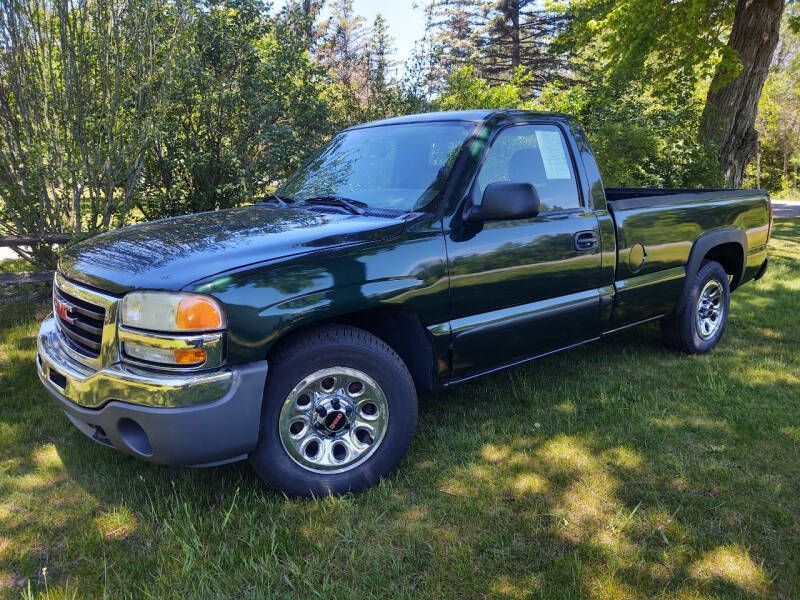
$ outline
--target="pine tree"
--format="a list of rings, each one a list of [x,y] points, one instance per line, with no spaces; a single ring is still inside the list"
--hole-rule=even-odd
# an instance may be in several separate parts
[[[316,20],[318,17],[324,5],[325,0],[302,0],[302,13],[304,17],[306,26],[304,32],[307,43],[312,44],[314,43],[316,34],[315,27]]]
[[[395,67],[393,43],[393,39],[388,30],[388,25],[382,14],[378,13],[370,29],[367,42],[367,80],[368,92],[367,101],[369,118],[378,118],[390,116],[398,102],[399,92],[393,73]]]
[[[431,0],[426,9],[426,37],[429,66],[428,78],[430,91],[436,92],[441,90],[437,83],[462,66],[474,66],[474,73],[493,84],[510,82],[519,68],[523,68],[529,74],[532,89],[540,88],[563,72],[565,62],[563,58],[550,52],[550,43],[563,23],[564,16],[545,11],[540,0]]]
[[[388,25],[383,15],[379,12],[376,16],[368,37],[368,77],[371,87],[378,91],[385,90],[392,82],[392,71],[395,67],[395,63],[392,57],[394,51],[392,46],[394,41],[388,30]]]
[[[477,33],[483,23],[481,19],[481,0],[432,0],[425,8],[426,26],[423,51],[426,55],[423,61],[427,63],[427,81],[430,92],[436,92],[440,90],[448,75],[463,66],[470,64],[474,61],[478,43]]]
[[[316,44],[325,32],[321,25],[317,21],[325,4],[325,0],[289,0],[286,4],[281,12],[281,17],[291,24],[294,34],[301,38],[306,47],[313,51]]]
[[[478,46],[475,53],[477,65],[482,76],[491,83],[504,83],[509,81],[520,66],[533,76],[532,80],[534,88],[541,88],[563,70],[564,62],[562,58],[549,52],[549,45],[563,23],[564,17],[544,11],[539,0],[496,0],[485,5],[482,17],[484,24],[478,32],[479,37]]]
[[[356,90],[362,86],[366,79],[366,50],[364,20],[361,16],[356,14],[353,7],[353,0],[336,0],[331,7],[331,15],[326,24],[326,34],[319,47],[317,53],[318,60],[331,71],[340,82],[352,90]]]

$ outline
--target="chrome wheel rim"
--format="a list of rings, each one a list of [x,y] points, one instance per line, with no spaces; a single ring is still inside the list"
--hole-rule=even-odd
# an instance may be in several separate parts
[[[307,470],[320,473],[338,473],[350,470],[367,460],[377,449],[384,439],[388,422],[388,405],[385,394],[375,380],[360,370],[344,367],[334,367],[316,371],[306,377],[295,386],[284,401],[279,418],[279,432],[283,447],[294,462]]]
[[[697,333],[702,339],[706,340],[714,336],[721,326],[724,314],[724,305],[723,301],[724,291],[719,281],[712,279],[706,283],[701,292],[698,299],[695,316]]]

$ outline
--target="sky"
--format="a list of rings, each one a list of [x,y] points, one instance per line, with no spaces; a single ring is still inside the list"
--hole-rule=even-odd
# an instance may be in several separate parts
[[[414,48],[415,42],[421,39],[424,33],[425,21],[423,6],[418,6],[420,0],[354,0],[354,11],[364,17],[368,25],[372,23],[377,13],[381,12],[387,21],[390,33],[393,38],[396,51],[395,59],[400,67],[411,57]]]

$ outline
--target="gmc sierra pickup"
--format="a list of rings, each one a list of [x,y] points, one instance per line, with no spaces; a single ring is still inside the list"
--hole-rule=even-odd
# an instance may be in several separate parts
[[[402,459],[415,433],[418,394],[583,344],[636,324],[659,318],[667,346],[691,353],[707,352],[719,342],[728,319],[730,292],[765,273],[772,210],[766,193],[758,190],[604,189],[587,137],[569,116],[521,111],[469,111],[408,116],[355,126],[335,136],[327,147],[259,204],[135,225],[96,236],[63,252],[53,284],[53,313],[40,325],[37,364],[42,384],[76,427],[99,443],[147,460],[176,465],[208,466],[248,458],[262,479],[289,495],[341,493],[373,485]]]

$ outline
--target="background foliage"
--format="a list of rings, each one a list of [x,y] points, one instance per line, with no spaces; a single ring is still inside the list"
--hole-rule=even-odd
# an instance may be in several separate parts
[[[724,186],[725,181],[705,124],[713,88],[731,83],[742,69],[739,54],[728,44],[737,4],[734,0],[563,0],[429,0],[424,6],[428,28],[411,61],[398,66],[388,23],[380,15],[370,24],[354,12],[352,0],[292,0],[277,7],[257,0],[0,0],[0,236],[61,232],[90,233],[142,220],[227,207],[256,200],[271,190],[337,130],[361,121],[428,110],[518,107],[568,112],[583,122],[595,149],[607,186]],[[789,0],[755,121],[761,148],[748,168],[743,184],[785,194],[796,190],[800,160],[800,69],[797,4]],[[53,263],[54,254],[42,244],[24,252],[36,263]],[[781,7],[784,0],[758,0]]]

